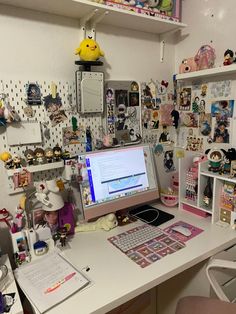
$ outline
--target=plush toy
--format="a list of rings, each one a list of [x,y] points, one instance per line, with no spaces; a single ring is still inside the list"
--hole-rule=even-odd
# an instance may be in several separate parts
[[[234,57],[234,52],[232,50],[228,49],[227,49],[224,54],[224,60],[223,65],[230,65],[235,62],[236,62],[235,58]]]
[[[105,229],[103,230],[108,231],[111,229],[115,228],[118,224],[117,218],[116,218],[115,214],[111,213],[112,214],[109,214],[100,218],[94,222],[87,223],[83,224],[81,224],[75,228],[75,232],[92,231],[94,231],[100,229]]]
[[[190,57],[192,58],[183,59],[181,64],[179,68],[179,72],[180,74],[183,73],[187,73],[195,71],[197,71],[197,65],[194,59],[194,57]]]
[[[76,50],[75,54],[80,56],[80,59],[83,61],[95,61],[99,59],[99,57],[104,56],[104,52],[101,50],[99,45],[96,41],[91,38],[93,37],[88,37],[88,39],[84,39],[80,44],[80,45]]]
[[[158,7],[159,10],[169,16],[173,15],[172,14],[173,4],[173,0],[162,0],[159,6]]]

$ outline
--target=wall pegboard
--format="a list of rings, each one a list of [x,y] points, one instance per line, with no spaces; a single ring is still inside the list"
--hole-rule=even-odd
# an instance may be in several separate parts
[[[99,127],[102,125],[102,118],[101,114],[86,114],[82,115],[77,112],[76,100],[75,83],[74,81],[61,81],[63,80],[54,81],[57,87],[57,91],[61,97],[62,107],[67,117],[65,121],[53,126],[43,101],[43,98],[51,93],[51,81],[36,81],[32,82],[20,80],[7,80],[1,79],[0,81],[1,91],[7,95],[10,104],[19,115],[22,122],[28,122],[28,123],[37,121],[41,123],[41,129],[43,142],[38,144],[14,146],[9,146],[7,141],[6,130],[2,125],[0,128],[0,152],[8,151],[12,154],[18,154],[24,159],[24,152],[27,148],[33,150],[37,147],[41,147],[44,149],[48,147],[54,148],[57,144],[63,148],[63,151],[69,151],[72,156],[85,151],[85,143],[86,139],[85,135],[86,127],[90,127],[94,148],[96,140],[100,135]],[[28,83],[37,83],[40,88],[42,96],[42,105],[32,105],[31,107],[34,111],[34,116],[29,118],[25,114],[23,109],[27,107],[26,98],[26,88]],[[72,117],[76,117],[78,125],[82,131],[82,136],[79,144],[63,145],[63,137],[62,128],[68,127],[72,127]],[[51,171],[34,173],[33,178],[36,182],[45,179],[50,179],[56,176],[60,176],[62,171],[61,169]],[[44,134],[48,127],[50,134],[50,138],[45,137]],[[10,184],[11,178],[8,178]]]

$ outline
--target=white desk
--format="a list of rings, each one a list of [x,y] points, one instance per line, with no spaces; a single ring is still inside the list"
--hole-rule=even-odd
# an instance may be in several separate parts
[[[5,284],[2,291],[0,291],[4,294],[11,293],[15,293],[15,301],[9,313],[12,314],[24,314],[19,295],[12,270],[9,259],[7,255],[3,255],[0,259],[0,264],[5,264],[8,268],[8,274],[5,280],[4,281]]]
[[[94,283],[91,287],[77,293],[59,305],[50,310],[48,313],[53,314],[57,314],[74,313],[75,309],[84,314],[99,313],[105,313],[163,282],[202,261],[236,243],[236,231],[229,228],[226,229],[210,223],[210,219],[202,218],[184,211],[169,209],[169,210],[158,204],[158,208],[174,213],[175,219],[161,225],[161,229],[177,221],[182,220],[201,228],[205,231],[187,242],[186,248],[183,249],[158,261],[143,269],[107,241],[107,238],[113,235],[118,234],[125,230],[132,228],[133,224],[122,227],[115,228],[109,232],[100,231],[81,233],[77,234],[71,242],[72,249],[67,251],[67,255],[72,262],[80,269],[89,266],[90,270],[87,274]]]

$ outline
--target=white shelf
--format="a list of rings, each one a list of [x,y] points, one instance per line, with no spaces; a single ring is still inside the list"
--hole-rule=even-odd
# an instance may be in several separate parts
[[[179,74],[176,75],[176,79],[179,80],[188,80],[200,78],[204,78],[218,76],[234,74],[236,74],[236,65],[234,64],[231,65],[218,67],[209,69],[191,72],[187,73]]]
[[[97,9],[99,15],[106,11],[110,14],[105,15],[102,21],[103,24],[106,24],[139,31],[158,34],[164,33],[186,27],[186,24],[176,22],[156,17],[153,17],[137,13],[115,8],[86,0],[0,0],[0,4],[4,4],[17,7],[29,9],[42,12],[64,16],[79,19],[87,15],[94,10]]]
[[[236,183],[236,178],[232,178],[228,176],[217,174],[219,173],[215,173],[210,171],[201,171],[200,174],[205,176],[215,178],[220,180],[229,182]]]
[[[14,175],[14,173],[19,172],[20,172],[24,169],[26,169],[31,173],[39,172],[42,171],[46,171],[60,168],[64,167],[64,162],[63,160],[61,161],[50,163],[40,165],[36,165],[28,166],[16,169],[11,169],[7,170],[8,177],[10,177]]]

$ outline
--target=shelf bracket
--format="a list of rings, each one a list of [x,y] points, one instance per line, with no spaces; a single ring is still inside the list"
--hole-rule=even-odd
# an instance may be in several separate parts
[[[160,45],[160,62],[163,63],[164,59],[165,41],[163,40],[161,40]]]
[[[105,16],[109,14],[109,11],[104,11],[103,13],[93,19],[92,18],[91,25],[91,31],[93,39],[96,40],[96,26]]]

